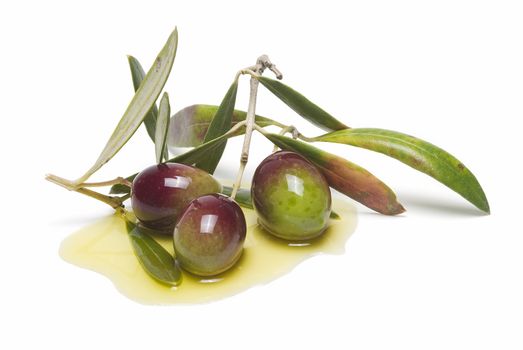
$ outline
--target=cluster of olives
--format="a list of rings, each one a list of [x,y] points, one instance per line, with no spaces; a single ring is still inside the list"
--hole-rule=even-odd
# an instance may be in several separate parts
[[[197,168],[177,163],[164,163],[148,167],[137,175],[133,182],[131,192],[132,208],[136,216],[143,226],[162,233],[173,234],[175,254],[180,266],[191,273],[202,276],[212,276],[225,271],[234,265],[241,256],[246,235],[246,224],[244,214],[236,202],[220,193],[222,185],[206,172]],[[255,172],[252,182],[251,193],[254,207],[259,219],[259,223],[271,234],[282,239],[293,240],[304,240],[316,237],[323,233],[327,227],[331,209],[331,196],[328,184],[319,170],[303,157],[293,152],[280,151],[274,153],[261,162]]]

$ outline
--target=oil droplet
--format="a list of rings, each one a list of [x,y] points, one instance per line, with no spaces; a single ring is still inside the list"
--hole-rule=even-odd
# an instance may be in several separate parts
[[[95,271],[108,277],[122,294],[135,301],[145,304],[193,304],[217,300],[237,294],[251,287],[269,282],[291,271],[294,267],[307,258],[321,253],[332,254],[343,254],[346,242],[355,230],[357,221],[355,208],[352,204],[339,200],[334,202],[334,207],[340,216],[340,220],[331,220],[330,225],[326,232],[318,238],[304,242],[288,242],[271,236],[258,225],[254,211],[244,209],[248,230],[242,257],[231,270],[211,278],[202,278],[184,272],[182,283],[177,287],[167,287],[150,278],[139,264],[132,250],[123,220],[117,215],[110,216],[82,229],[68,237],[62,242],[59,253],[64,260],[77,266]],[[164,236],[153,237],[173,254],[172,238]]]

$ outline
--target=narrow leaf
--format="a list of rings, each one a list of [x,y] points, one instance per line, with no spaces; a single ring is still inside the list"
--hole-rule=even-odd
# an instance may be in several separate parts
[[[176,286],[180,284],[182,279],[182,275],[180,270],[176,265],[173,256],[152,238],[141,230],[139,226],[129,221],[126,221],[128,234],[135,254],[144,270],[154,279],[161,283],[171,286]]]
[[[155,142],[156,132],[156,126],[158,115],[158,109],[155,102],[149,111],[146,115],[143,121],[147,132],[152,141]],[[139,61],[134,57],[129,55],[128,60],[130,67],[134,89],[137,91],[139,87],[145,76],[145,73]],[[164,159],[167,159],[169,155],[166,147],[163,155]]]
[[[83,182],[88,178],[113,157],[125,144],[135,132],[157,99],[170,73],[176,53],[178,36],[176,28],[169,37],[165,45],[158,55],[154,63],[143,80],[121,119],[100,155],[94,165],[80,178],[73,183],[77,185]]]
[[[249,209],[253,209],[253,206],[251,197],[251,193],[250,189],[244,189],[240,188],[237,193],[235,199],[236,202],[241,206]],[[222,186],[222,194],[229,196],[232,194],[232,189],[234,188],[227,186]]]
[[[167,142],[170,147],[194,147],[202,144],[210,124],[216,114],[219,107],[211,105],[203,105],[199,104],[186,107],[174,114],[171,118]],[[264,127],[272,125],[280,127],[285,126],[271,119],[256,115],[255,117],[256,123],[259,127]],[[232,126],[236,125],[237,123],[246,119],[246,111],[234,110],[232,117]],[[241,135],[245,132],[245,128],[238,131],[237,135]]]
[[[282,149],[293,151],[302,155],[318,167],[325,177],[331,187],[348,196],[368,207],[380,213],[388,215],[395,215],[405,211],[401,204],[397,201],[396,196],[392,190],[385,184],[368,171],[357,165],[333,154],[328,153],[306,143],[283,136],[274,134],[267,133],[265,136],[276,145]]]
[[[111,187],[109,193],[110,194],[128,194],[131,192],[131,188],[129,186],[121,184],[116,184],[112,186]],[[134,179],[138,174],[136,173],[132,175],[125,178],[129,181],[132,183]]]
[[[138,90],[145,76],[145,73],[139,61],[134,57],[129,55],[128,58],[134,89],[136,91]],[[155,140],[155,134],[156,124],[158,113],[158,109],[155,102],[152,107],[147,114],[144,119],[144,123],[147,132],[149,136],[154,143]]]
[[[432,144],[418,138],[398,132],[388,130],[367,128],[342,130],[316,137],[315,141],[342,143],[375,151],[396,159],[434,178],[462,196],[478,208],[486,213],[490,212],[488,201],[484,192],[476,178],[469,169],[465,167],[461,161],[442,149]]]
[[[209,153],[224,144],[227,138],[233,135],[223,135],[215,139],[205,143],[171,159],[167,160],[167,162],[172,163],[180,163],[188,165],[193,165],[198,162],[205,160]],[[129,187],[121,185],[115,185],[111,187],[110,194],[126,194],[130,192]],[[137,174],[134,174],[126,178],[131,182]]]
[[[286,85],[276,80],[261,76],[257,78],[265,87],[302,117],[325,131],[339,130],[348,128],[348,127],[298,92]]]
[[[208,142],[226,133],[232,127],[232,119],[236,98],[238,85],[238,81],[236,79],[230,87],[220,105],[209,126],[204,138],[204,142]],[[213,174],[220,160],[226,145],[226,140],[222,143],[219,146],[208,152],[207,156],[204,160],[200,161],[196,164],[197,167],[208,172],[208,173]]]
[[[160,107],[156,124],[155,137],[155,143],[156,159],[157,163],[161,163],[163,159],[167,160],[167,158],[165,157],[167,132],[168,132],[170,119],[170,109],[169,98],[167,92],[164,93],[160,102]]]

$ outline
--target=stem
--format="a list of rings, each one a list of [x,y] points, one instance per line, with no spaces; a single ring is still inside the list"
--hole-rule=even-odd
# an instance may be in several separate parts
[[[275,65],[271,63],[267,55],[262,55],[257,60],[256,65],[240,71],[241,74],[251,74],[250,85],[250,93],[248,109],[246,119],[246,128],[240,161],[240,165],[235,183],[234,183],[232,192],[230,197],[233,199],[235,198],[242,181],[243,175],[248,159],[252,132],[255,126],[255,117],[256,101],[259,82],[255,77],[262,75],[265,69],[268,68],[275,73],[277,79],[282,79],[282,75]]]
[[[265,135],[270,134],[265,130],[263,130],[265,129],[257,125],[254,125],[254,129],[259,132],[263,135]]]
[[[259,83],[255,78],[251,77],[250,82],[250,95],[248,109],[246,119],[246,128],[241,156],[240,161],[240,167],[238,171],[236,181],[235,181],[231,195],[231,198],[234,199],[240,186],[245,168],[248,161],[249,151],[252,134],[253,127],[254,127],[256,103],[257,91]]]
[[[45,179],[69,190],[76,190],[79,186],[74,182],[58,176],[51,174],[46,174]]]
[[[116,184],[123,185],[128,187],[132,187],[132,183],[128,180],[122,177],[118,177],[114,179],[107,181],[92,183],[82,183],[81,186],[84,187],[100,187],[118,185]]]
[[[291,125],[284,128],[282,129],[290,128],[291,130],[285,132],[291,132],[294,139],[299,139],[306,142],[310,143],[315,142],[317,141],[316,137],[312,137],[312,138],[306,136],[300,133],[298,129]],[[254,129],[264,135],[267,135],[268,133],[265,129],[255,124]],[[283,130],[278,134],[282,135],[284,134]]]
[[[93,183],[86,183],[75,185],[70,181],[68,180],[52,174],[47,174],[45,178],[49,181],[67,189],[68,190],[77,192],[96,199],[105,203],[109,205],[114,209],[118,208],[123,207],[123,202],[130,197],[128,195],[121,197],[114,197],[102,194],[98,192],[89,189],[85,187],[93,187],[110,186],[116,184],[120,184],[125,185],[130,187],[131,183],[127,180],[123,178],[119,177],[113,180],[103,182]],[[86,186],[84,187],[78,187],[79,186]]]
[[[283,127],[279,133],[279,135],[283,135],[282,136],[289,132],[293,134],[292,135],[293,139],[297,139],[299,134],[298,130],[292,125],[288,126]],[[273,153],[277,151],[280,148],[274,144]]]
[[[301,139],[302,141],[309,142],[309,143],[317,141],[314,139],[316,138],[310,138],[303,135],[304,134],[299,133],[297,129],[296,130],[296,134],[297,138]]]
[[[114,209],[115,209],[119,208],[123,206],[123,202],[122,198],[116,197],[107,196],[86,188],[80,188],[74,191],[83,194],[101,201],[109,205]]]

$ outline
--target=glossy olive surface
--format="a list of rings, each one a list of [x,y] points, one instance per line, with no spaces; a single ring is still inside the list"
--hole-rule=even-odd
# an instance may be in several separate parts
[[[277,237],[290,240],[306,240],[318,236],[327,228],[331,211],[331,195],[329,186],[324,177],[316,167],[300,155],[296,153],[287,151],[280,151],[271,155],[262,161],[257,168],[253,177],[251,192],[254,207],[259,218],[259,222],[264,228]]]
[[[246,235],[246,224],[244,215],[240,207],[228,197],[220,194],[208,194],[193,200],[181,215],[174,230],[174,248],[177,260],[182,268],[194,274],[202,276],[212,276],[225,271],[231,267],[241,256]]]
[[[135,215],[143,225],[149,228],[171,234],[178,217],[190,201],[204,194],[220,192],[222,186],[212,176],[200,169],[177,163],[165,163],[148,167],[138,174],[134,179],[131,190],[131,203]]]

